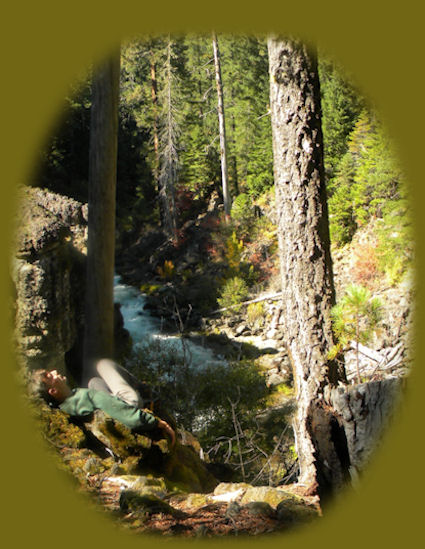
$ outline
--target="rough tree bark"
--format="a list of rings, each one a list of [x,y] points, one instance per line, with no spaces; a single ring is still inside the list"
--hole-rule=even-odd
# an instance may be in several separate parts
[[[300,469],[299,483],[305,485],[323,497],[344,483],[348,474],[348,455],[344,432],[333,413],[326,405],[322,397],[323,389],[328,383],[335,384],[346,375],[327,355],[333,343],[330,312],[335,300],[330,248],[327,205],[324,182],[322,133],[321,124],[320,93],[316,57],[306,45],[297,40],[269,37],[268,43],[270,78],[270,95],[273,138],[274,170],[282,283],[282,304],[284,316],[284,338],[292,365],[297,398],[297,409],[294,426]]]
[[[85,325],[83,360],[83,380],[89,376],[93,361],[100,357],[113,357],[113,322],[113,287],[115,240],[115,205],[116,183],[118,117],[120,53],[118,49],[102,66],[98,67],[94,75],[92,89],[89,169],[88,232]]]
[[[231,203],[228,186],[228,175],[227,162],[226,143],[225,120],[222,81],[221,74],[220,55],[216,33],[213,33],[213,46],[215,66],[216,83],[218,100],[218,110],[219,128],[220,146],[221,168],[224,209],[227,216],[230,216],[231,207]]]

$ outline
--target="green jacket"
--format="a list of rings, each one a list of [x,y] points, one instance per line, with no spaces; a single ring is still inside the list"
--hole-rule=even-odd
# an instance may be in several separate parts
[[[112,395],[105,392],[92,389],[78,388],[73,390],[72,395],[67,398],[60,404],[59,408],[65,412],[72,416],[86,416],[98,409],[103,411],[114,419],[119,421],[131,429],[151,430],[157,427],[158,420],[151,414],[135,407]]]

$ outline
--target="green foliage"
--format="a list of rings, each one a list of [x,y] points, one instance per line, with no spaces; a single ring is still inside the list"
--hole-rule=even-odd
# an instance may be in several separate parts
[[[255,198],[273,184],[273,166],[271,124],[269,114],[269,84],[267,47],[265,39],[253,36],[232,36],[226,35],[220,37],[220,45],[222,60],[222,75],[224,91],[224,103],[226,111],[226,127],[228,139],[229,175],[237,195],[242,189]]]
[[[184,342],[169,343],[165,345],[159,340],[155,340],[142,346],[128,361],[126,366],[138,377],[149,383],[155,393],[166,403],[169,410],[177,418],[180,425],[192,432],[197,430],[202,423],[202,429],[206,432],[210,423],[214,424],[222,419],[223,410],[229,410],[229,400],[235,400],[241,391],[240,403],[244,409],[257,408],[263,404],[268,391],[263,377],[259,373],[253,361],[240,361],[228,364],[224,363],[207,364],[200,368],[191,363],[190,351],[184,348]]]
[[[232,309],[227,313],[230,315],[234,312],[238,312],[240,309],[240,303],[247,299],[249,292],[247,284],[242,278],[235,276],[226,281],[221,292],[221,297],[217,300],[221,308],[228,308]]]
[[[231,215],[232,221],[237,223],[240,225],[245,225],[250,223],[253,219],[253,209],[252,200],[247,193],[242,193],[234,198],[232,205],[231,211]]]
[[[411,264],[414,252],[414,243],[412,223],[410,217],[410,203],[403,197],[396,201],[387,203],[384,208],[382,221],[378,226],[378,243],[377,252],[379,264],[382,270],[386,275],[390,284],[394,284],[398,283]]]
[[[265,323],[265,310],[263,302],[258,302],[256,303],[252,303],[248,305],[246,313],[246,319],[250,327],[255,329],[262,327]]]
[[[340,343],[344,348],[351,339],[363,344],[367,344],[378,327],[381,320],[381,314],[382,304],[378,298],[372,298],[370,292],[367,288],[357,285],[350,285],[347,288],[343,297],[338,304],[333,307],[332,311],[333,329]]]
[[[335,176],[329,184],[328,189],[330,195],[329,202],[329,220],[331,241],[339,246],[348,243],[352,238],[357,228],[353,204],[352,193],[354,174],[354,163],[350,153],[345,154],[337,168]]]
[[[335,169],[335,174],[328,184],[329,202],[330,234],[332,242],[339,246],[350,242],[357,229],[376,219],[379,243],[376,251],[380,269],[386,274],[391,283],[397,282],[408,268],[413,256],[411,214],[407,198],[407,185],[394,153],[394,147],[382,125],[373,115],[364,110],[359,117],[348,140],[348,149]]]
[[[347,150],[347,139],[352,130],[361,110],[363,102],[361,97],[336,63],[321,54],[319,58],[319,71],[322,100],[322,123],[324,142],[324,154],[326,171],[332,177],[337,166]]]
[[[334,333],[338,340],[338,344],[333,347],[330,352],[330,358],[334,358],[339,352],[347,347],[350,341],[363,344],[369,343],[374,333],[378,330],[382,314],[382,304],[378,298],[372,298],[370,292],[367,288],[356,285],[350,285],[346,290],[344,295],[338,304],[334,306],[331,312]],[[358,381],[360,384],[360,379],[358,357],[358,349],[357,352],[357,363]]]
[[[244,245],[242,240],[238,239],[235,231],[233,231],[231,235],[226,242],[226,248],[225,257],[230,273],[236,273],[239,271],[241,262],[241,257]]]

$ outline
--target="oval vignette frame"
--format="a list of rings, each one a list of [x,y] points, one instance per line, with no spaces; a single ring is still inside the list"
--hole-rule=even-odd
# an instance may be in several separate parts
[[[105,53],[112,42],[142,32],[181,31],[209,31],[214,24],[217,31],[264,32],[275,30],[297,33],[322,45],[348,68],[359,83],[363,93],[374,100],[388,129],[398,137],[399,155],[413,189],[416,235],[422,234],[423,226],[418,214],[420,173],[423,112],[418,112],[421,89],[419,82],[419,14],[404,4],[403,14],[387,11],[384,20],[380,7],[363,1],[357,3],[355,12],[339,17],[333,6],[320,6],[312,1],[299,6],[279,6],[267,1],[248,10],[241,1],[233,5],[217,0],[212,13],[198,12],[196,2],[169,3],[148,7],[130,2],[120,4],[120,14],[96,1],[88,6],[77,0],[69,13],[57,10],[57,4],[47,1],[28,7],[7,7],[9,24],[3,45],[5,85],[1,96],[5,122],[3,151],[6,162],[5,194],[2,203],[2,252],[9,254],[11,215],[15,207],[14,188],[28,177],[34,163],[37,149],[48,135],[60,111],[61,100],[69,83],[94,59]],[[61,547],[90,547],[100,543],[105,547],[137,546],[150,538],[131,535],[118,527],[94,505],[88,503],[46,453],[43,444],[26,414],[14,376],[14,362],[10,341],[10,316],[5,305],[2,311],[3,352],[6,357],[3,374],[6,388],[2,401],[3,435],[2,467],[6,508],[3,512],[5,531],[17,545],[55,542]],[[321,522],[286,535],[243,539],[244,544],[278,547],[283,540],[303,546],[311,542],[317,547],[357,546],[361,544],[372,547],[379,541],[389,547],[395,547],[419,535],[421,485],[416,472],[422,469],[417,431],[420,414],[419,392],[423,375],[416,358],[404,399],[398,409],[399,418],[391,424],[382,449],[378,451],[357,492],[344,498]],[[6,267],[2,274],[3,303],[9,305],[8,255],[3,262]],[[242,540],[215,539],[193,543],[210,546],[239,544]],[[417,237],[417,272],[421,270],[423,253]],[[423,323],[421,302],[414,331],[419,334]],[[421,356],[423,343],[418,339],[415,357]],[[172,538],[173,545],[186,546],[186,540]],[[158,544],[166,541],[155,538]]]

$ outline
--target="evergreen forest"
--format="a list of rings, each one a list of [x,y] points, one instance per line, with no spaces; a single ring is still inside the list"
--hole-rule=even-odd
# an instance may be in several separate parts
[[[396,137],[390,135],[373,101],[364,96],[354,80],[327,52],[319,50],[314,71],[302,46],[261,36],[203,34],[141,36],[121,44],[120,59],[113,273],[143,294],[147,310],[160,321],[165,334],[181,338],[183,354],[170,346],[165,352],[158,341],[137,345],[124,337],[115,317],[116,359],[150,387],[171,415],[181,440],[189,440],[216,481],[246,483],[256,487],[309,486],[312,491],[292,492],[310,498],[307,504],[321,505],[363,462],[349,462],[360,454],[339,420],[343,415],[333,389],[343,385],[349,396],[353,388],[378,383],[409,362],[409,346],[405,341],[409,326],[410,302],[404,293],[413,271],[414,250],[408,184],[397,156]],[[93,135],[93,106],[97,67],[90,67],[82,78],[71,86],[55,131],[39,152],[39,162],[28,186],[90,205],[90,166]],[[287,185],[288,164],[279,164],[276,142],[284,130],[287,143],[294,136],[293,163],[300,173],[320,147],[321,169],[300,177],[300,187]],[[318,89],[318,113],[306,120],[316,141],[296,137],[295,114],[277,102],[283,96],[302,102],[299,119],[308,112]],[[297,202],[304,189],[296,224],[304,228],[309,210],[317,214],[303,241],[292,238],[282,203]],[[221,361],[198,369],[190,360],[193,341],[213,350]],[[64,353],[69,375],[80,382],[84,352],[78,342]],[[373,415],[386,399],[379,394],[355,423]],[[295,82],[303,93],[280,91]],[[59,415],[52,420],[42,419],[50,434]],[[309,189],[316,186],[326,190],[313,196]],[[140,515],[133,527],[144,531]],[[132,505],[120,502],[120,511],[127,511]],[[311,234],[316,239],[313,251],[309,250]],[[397,371],[395,385],[407,371]],[[283,65],[272,65],[272,53]],[[366,368],[364,357],[376,362]],[[226,528],[235,523],[226,517]]]
[[[123,44],[121,54],[117,189],[117,226],[119,243],[127,243],[149,227],[164,225],[164,214],[161,210],[161,181],[166,181],[172,196],[178,240],[184,238],[184,224],[192,214],[204,210],[213,191],[222,196],[220,160],[219,126],[212,40],[210,36],[159,36],[139,39]],[[319,51],[319,63],[325,167],[332,245],[339,248],[350,242],[357,230],[375,220],[379,242],[376,252],[378,268],[394,282],[402,277],[409,265],[413,251],[407,186],[392,143],[376,110],[363,96],[335,61]],[[247,261],[255,265],[256,251],[251,232],[245,228],[255,207],[273,201],[273,163],[267,46],[265,38],[254,36],[223,36],[219,37],[225,118],[228,182],[232,205],[232,217],[238,242],[242,240]],[[87,202],[91,91],[90,70],[87,77],[73,86],[56,133],[42,153],[38,171],[32,180],[34,184],[82,201]]]

